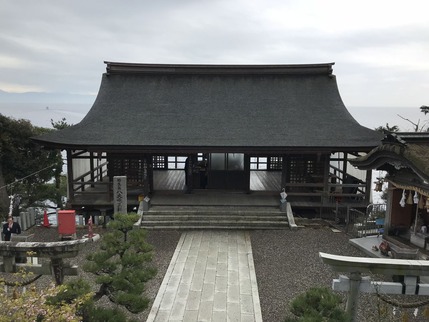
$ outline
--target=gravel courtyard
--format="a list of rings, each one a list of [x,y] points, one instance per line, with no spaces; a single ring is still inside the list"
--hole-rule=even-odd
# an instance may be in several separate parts
[[[261,305],[263,320],[267,322],[273,322],[282,321],[291,314],[288,308],[289,302],[297,295],[315,286],[323,286],[330,287],[333,279],[340,275],[321,262],[318,254],[320,251],[334,254],[354,256],[364,256],[361,252],[348,243],[349,236],[340,232],[333,232],[329,226],[313,226],[299,229],[295,231],[287,230],[256,230],[250,232]],[[158,275],[147,284],[146,294],[151,300],[151,306],[171,259],[181,234],[181,231],[148,231],[148,240],[154,247],[155,252],[153,263],[158,271]],[[369,313],[374,307],[374,296],[360,295],[359,321],[374,321]],[[30,232],[35,234],[34,241],[58,241],[57,227],[46,228],[42,227],[33,227]],[[98,248],[99,242],[93,242],[85,245],[77,257],[70,260],[71,263],[81,267],[85,261],[85,256]],[[131,316],[139,321],[145,321],[149,313],[150,308],[140,314]],[[47,284],[53,280],[46,275],[37,282]],[[88,280],[94,279],[91,275],[79,270],[81,275]],[[83,229],[78,229],[78,238],[87,232]],[[106,305],[112,305],[106,300],[101,304]],[[98,228],[97,230],[102,233],[104,229]]]
[[[354,247],[348,244],[348,237],[345,233],[334,232],[327,226],[316,226],[316,228],[304,228],[294,231],[289,230],[257,231],[251,232],[252,247],[255,265],[263,319],[268,322],[283,321],[288,315],[292,316],[289,310],[289,302],[299,294],[304,292],[310,288],[318,286],[331,287],[332,279],[339,277],[338,273],[332,271],[329,266],[322,263],[318,252],[325,252],[339,255],[358,256],[364,255]],[[361,317],[360,321],[365,321]]]

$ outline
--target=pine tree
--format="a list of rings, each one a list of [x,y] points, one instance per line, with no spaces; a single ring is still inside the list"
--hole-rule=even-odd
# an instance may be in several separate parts
[[[152,256],[152,246],[146,242],[146,231],[142,229],[133,229],[133,225],[138,219],[138,214],[116,214],[113,221],[108,222],[109,232],[103,235],[100,247],[100,251],[91,254],[86,258],[90,261],[83,266],[84,270],[97,275],[96,282],[101,286],[93,299],[97,300],[106,295],[112,302],[123,306],[132,313],[139,313],[148,307],[149,300],[142,295],[144,289],[145,283],[155,275],[155,271],[150,264]]]
[[[320,322],[324,321],[329,322],[346,322],[351,320],[347,313],[340,308],[341,298],[326,287],[315,287],[310,289],[306,292],[297,296],[290,304],[290,311],[298,318],[287,318],[284,322]]]

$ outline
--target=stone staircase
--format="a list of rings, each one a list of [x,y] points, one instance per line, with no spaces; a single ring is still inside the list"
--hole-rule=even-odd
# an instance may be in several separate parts
[[[286,212],[281,212],[278,207],[260,206],[189,206],[159,206],[153,206],[147,211],[143,213],[143,217],[141,221],[141,227],[148,229],[247,229],[284,229],[289,227]]]

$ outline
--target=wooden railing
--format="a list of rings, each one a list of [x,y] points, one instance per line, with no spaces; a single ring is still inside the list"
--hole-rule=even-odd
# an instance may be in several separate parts
[[[349,183],[344,180],[348,176],[341,169],[331,166],[331,169],[335,172],[330,174],[329,178],[335,178],[336,183],[328,182],[318,182],[316,183],[312,182],[286,183],[285,185],[288,197],[315,197],[322,203],[334,203],[338,202],[361,203],[365,201],[367,184],[359,179],[355,179],[356,183]]]
[[[109,186],[109,182],[102,182],[103,178],[107,175],[107,162],[92,169],[73,179],[73,193],[82,192],[86,191],[86,189],[90,187],[93,188],[97,185],[107,185],[107,189],[102,192],[107,192]],[[89,193],[100,193],[101,191],[95,190]],[[93,180],[86,180],[88,176]]]

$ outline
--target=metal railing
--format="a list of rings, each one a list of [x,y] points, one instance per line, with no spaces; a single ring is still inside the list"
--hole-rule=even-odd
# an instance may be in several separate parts
[[[369,204],[364,212],[353,208],[349,209],[347,218],[346,223],[346,233],[350,234],[354,237],[365,237],[371,235],[378,235],[384,233],[384,219],[386,212],[386,204]]]

